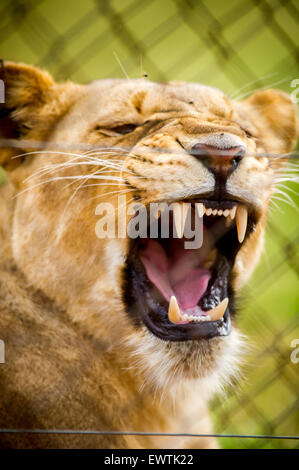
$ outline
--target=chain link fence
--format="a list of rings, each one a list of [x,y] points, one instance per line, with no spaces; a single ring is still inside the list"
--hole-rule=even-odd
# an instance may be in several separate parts
[[[298,77],[298,48],[299,4],[294,0],[243,0],[239,1],[159,0],[87,0],[83,2],[71,0],[60,1],[32,0],[2,0],[0,6],[0,56],[4,59],[30,63],[49,70],[57,80],[70,79],[81,82],[110,77],[141,77],[146,73],[152,81],[176,80],[197,81],[221,88],[233,99],[243,99],[255,89],[266,87],[278,87],[290,93],[292,81]],[[278,200],[271,213],[268,227],[265,254],[250,284],[243,290],[240,300],[240,325],[253,347],[244,370],[245,380],[226,395],[215,399],[211,405],[216,433],[242,434],[299,435],[299,366],[291,357],[295,339],[299,337],[299,302],[298,289],[299,271],[297,194],[290,192],[294,202]],[[299,441],[262,439],[227,439],[219,439],[222,447],[297,447]],[[296,187],[289,185],[290,190],[296,191]]]

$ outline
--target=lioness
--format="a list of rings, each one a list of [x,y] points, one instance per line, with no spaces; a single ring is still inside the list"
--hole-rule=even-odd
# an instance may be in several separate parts
[[[276,177],[283,171],[285,159],[278,158],[292,150],[296,136],[296,116],[294,104],[284,92],[269,89],[256,92],[243,102],[233,102],[220,90],[197,84],[179,82],[155,83],[145,80],[100,80],[84,85],[55,83],[49,74],[30,66],[6,62],[0,73],[5,85],[5,103],[0,105],[1,137],[0,163],[6,170],[9,179],[0,189],[1,224],[0,313],[0,338],[5,342],[5,363],[0,365],[0,428],[13,429],[135,431],[174,433],[212,433],[207,407],[208,401],[219,388],[235,374],[242,349],[242,337],[235,324],[235,294],[246,283],[258,261],[262,248],[267,215]],[[173,210],[169,217],[170,237],[98,237],[96,227],[99,220],[98,203],[107,201],[117,207],[119,195],[148,207],[153,203],[189,203],[193,223],[196,217],[202,221],[203,243],[199,248],[186,249],[178,214]],[[95,447],[118,448],[169,447],[214,447],[218,445],[212,438],[118,435],[46,434],[0,433],[1,447]],[[159,211],[155,219],[161,224],[162,216]]]

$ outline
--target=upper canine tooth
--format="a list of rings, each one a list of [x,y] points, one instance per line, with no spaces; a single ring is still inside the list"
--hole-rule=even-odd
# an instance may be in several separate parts
[[[171,322],[176,324],[180,322],[183,319],[175,296],[172,296],[170,300],[168,313],[168,317]]]
[[[235,217],[237,206],[234,206],[230,211],[230,215],[231,219],[234,219]]]
[[[219,304],[214,308],[206,312],[206,314],[210,317],[210,321],[216,321],[222,318],[227,308],[229,300],[230,299],[226,298],[222,300],[220,304]]]
[[[175,227],[178,238],[182,238],[183,237],[186,220],[188,213],[189,208],[188,204],[175,204],[173,214]]]
[[[248,215],[248,211],[246,207],[244,206],[238,206],[236,212],[236,222],[239,242],[242,243],[245,237],[247,227]]]
[[[195,206],[199,217],[202,218],[205,213],[205,208],[203,204],[201,203],[196,203]]]

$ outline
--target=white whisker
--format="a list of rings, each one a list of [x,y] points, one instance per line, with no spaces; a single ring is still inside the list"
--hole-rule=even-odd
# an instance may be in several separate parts
[[[130,78],[127,73],[118,56],[116,52],[114,50],[113,53],[122,71],[127,79],[128,80],[130,80]]]
[[[275,195],[271,197],[273,202],[273,199],[279,200],[279,201],[283,202],[293,208],[299,213],[299,211],[298,207],[297,207],[292,199],[290,201]]]
[[[262,81],[275,75],[277,75],[278,72],[274,72],[266,75],[262,77],[251,81],[240,87],[232,93],[227,95],[232,99],[233,99],[235,95],[236,95],[241,91],[244,89],[248,88],[250,86],[259,81]]]
[[[121,189],[118,191],[114,191],[110,192],[95,196],[96,197],[89,198],[89,200],[99,199],[100,198],[105,197],[109,195],[115,194],[119,194],[128,193],[134,191],[134,189],[132,188],[128,188],[126,189]]]
[[[236,97],[235,100],[237,101],[244,98],[249,95],[257,91],[260,91],[266,89],[270,87],[276,86],[283,83],[288,81],[292,79],[292,77],[290,76],[272,83],[263,87],[260,87],[253,90],[251,90]]]
[[[275,204],[277,203],[273,200],[273,198],[272,196],[271,203],[280,213],[283,213],[282,209],[277,205],[279,204]]]

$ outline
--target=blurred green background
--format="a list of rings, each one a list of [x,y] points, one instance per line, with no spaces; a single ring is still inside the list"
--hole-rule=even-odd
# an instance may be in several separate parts
[[[205,0],[113,0],[54,0],[14,1],[2,0],[0,6],[0,58],[30,63],[49,70],[57,80],[69,79],[80,82],[109,77],[140,77],[146,71],[150,80],[176,80],[197,81],[220,88],[236,99],[245,98],[252,90],[264,87],[276,87],[292,93],[291,81],[298,78],[298,43],[299,1],[252,0],[235,1]],[[216,433],[299,435],[299,365],[291,362],[291,341],[299,336],[298,312],[299,308],[298,196],[289,191],[295,206],[277,200],[271,211],[264,255],[250,283],[240,296],[241,315],[238,322],[253,347],[247,358],[244,374],[246,378],[238,386],[228,390],[226,396],[217,397],[211,405]],[[298,446],[298,441],[286,440],[222,438],[219,443],[224,447],[254,447],[281,448]],[[296,192],[296,184],[292,183],[286,186]],[[0,180],[4,178],[0,168]]]

